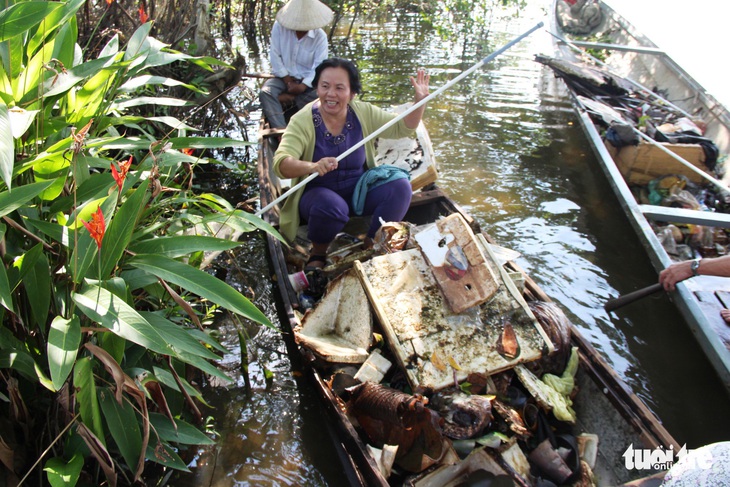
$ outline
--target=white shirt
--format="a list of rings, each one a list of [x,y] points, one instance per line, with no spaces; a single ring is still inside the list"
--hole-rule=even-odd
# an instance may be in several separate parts
[[[270,60],[273,74],[277,77],[282,78],[288,75],[300,80],[311,88],[316,68],[328,55],[328,43],[326,34],[322,29],[310,30],[302,39],[298,39],[295,31],[286,28],[275,22],[272,29],[270,45]]]

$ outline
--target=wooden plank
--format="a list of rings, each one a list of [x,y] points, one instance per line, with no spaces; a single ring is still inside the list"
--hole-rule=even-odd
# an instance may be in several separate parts
[[[285,130],[284,128],[267,128],[265,129],[261,129],[259,132],[259,137],[261,138],[284,134]]]
[[[712,328],[717,334],[719,338],[726,348],[730,349],[730,326],[724,321],[720,315],[720,311],[725,307],[714,292],[709,291],[695,291],[694,293],[702,309],[710,323]]]
[[[690,224],[724,228],[730,228],[730,214],[707,211],[702,211],[678,208],[650,205],[639,205],[641,212],[649,219],[657,221],[677,223],[686,223]]]
[[[581,47],[599,49],[603,49],[626,52],[635,52],[643,54],[658,55],[663,55],[667,54],[663,50],[656,48],[640,46],[632,46],[616,44],[602,43],[582,41],[573,40],[570,42],[574,45]]]
[[[535,360],[552,349],[552,345],[523,300],[517,300],[512,282],[503,282],[489,306],[485,305],[461,314],[453,313],[446,302],[425,259],[417,248],[376,257],[365,263],[356,262],[355,266],[383,329],[383,334],[397,361],[406,373],[412,389],[417,392],[430,389],[437,391],[466,379],[470,373],[491,374],[524,362]],[[506,322],[510,322],[519,342],[519,352],[514,358],[500,354],[496,344],[501,338]]]

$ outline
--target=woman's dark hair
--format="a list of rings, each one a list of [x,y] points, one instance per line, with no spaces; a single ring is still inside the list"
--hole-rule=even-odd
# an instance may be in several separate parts
[[[362,87],[361,85],[359,72],[355,64],[351,61],[346,59],[334,57],[335,58],[329,58],[323,61],[315,70],[315,75],[313,81],[313,87],[316,89],[321,74],[324,69],[341,67],[347,71],[349,79],[351,92],[358,94],[361,92]]]

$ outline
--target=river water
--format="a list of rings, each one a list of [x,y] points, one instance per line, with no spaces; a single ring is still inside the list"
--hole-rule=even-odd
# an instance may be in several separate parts
[[[639,397],[658,416],[680,444],[692,447],[730,438],[730,399],[670,300],[660,293],[609,314],[602,309],[606,299],[655,283],[657,277],[607,183],[559,83],[532,58],[536,53],[551,53],[549,34],[540,30],[430,103],[424,121],[429,130],[439,168],[439,184],[500,243],[521,253],[518,261],[560,306]],[[344,481],[323,422],[327,420],[317,398],[289,358],[285,343],[276,331],[247,327],[251,388],[248,392],[240,375],[237,324],[221,323],[221,335],[232,352],[220,364],[237,380],[232,384],[206,384],[204,390],[220,440],[215,447],[194,453],[190,474],[175,477],[174,485],[340,485]],[[412,98],[408,77],[421,65],[429,71],[434,91],[481,58],[544,19],[547,3],[536,0],[515,15],[496,14],[481,54],[461,60],[460,43],[443,42],[413,16],[370,24],[356,23],[348,42],[339,42],[346,33],[340,32],[330,47],[334,54],[356,60],[363,74],[364,99],[384,106],[402,103]],[[246,293],[278,324],[275,296],[262,237],[254,235],[229,263],[228,281]],[[258,114],[253,112],[249,124],[254,141]],[[267,59],[248,69],[268,71]],[[264,370],[272,371],[275,377],[267,383]],[[247,87],[257,91],[256,80],[250,80]]]

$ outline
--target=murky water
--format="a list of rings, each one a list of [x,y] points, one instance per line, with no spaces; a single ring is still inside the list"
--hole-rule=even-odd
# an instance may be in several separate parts
[[[657,278],[604,178],[569,105],[554,79],[532,60],[534,54],[551,52],[549,35],[539,31],[429,104],[425,119],[440,167],[440,185],[500,243],[522,253],[519,262],[561,307],[628,384],[661,419],[679,443],[690,447],[730,438],[730,400],[668,297],[660,294],[642,300],[609,315],[602,309],[606,299],[649,285]],[[178,478],[174,485],[340,485],[343,481],[319,402],[289,360],[285,344],[277,333],[267,329],[248,329],[251,338],[248,344],[252,390],[246,394],[242,379],[230,385],[208,384],[205,390],[221,440],[215,448],[197,454],[192,474]],[[337,55],[356,59],[363,73],[364,99],[383,105],[407,102],[412,95],[407,77],[420,65],[427,68],[436,89],[478,60],[477,56],[463,64],[456,46],[440,41],[413,17],[376,25],[358,25],[349,43],[332,46]],[[227,279],[248,295],[277,323],[275,293],[271,285],[264,243],[255,237],[235,258]],[[542,2],[536,1],[518,16],[498,19],[491,28],[490,44],[482,47],[485,56],[543,19]],[[231,350],[238,351],[237,324],[224,323],[221,332]],[[233,352],[222,365],[239,378],[239,354]],[[268,384],[263,369],[274,371],[274,379]],[[267,60],[249,69],[268,70]],[[253,113],[250,124],[254,133],[257,115]]]

